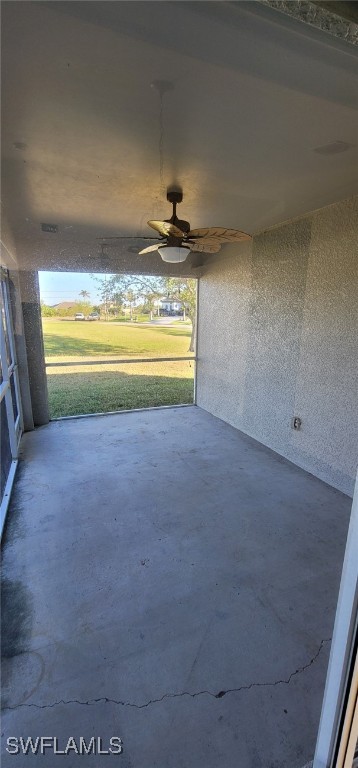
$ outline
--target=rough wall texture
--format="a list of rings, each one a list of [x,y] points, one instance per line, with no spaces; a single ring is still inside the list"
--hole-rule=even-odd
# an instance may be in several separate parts
[[[15,244],[7,219],[4,209],[3,204],[1,204],[1,225],[0,248],[1,265],[9,270],[10,286],[10,297],[18,368],[24,431],[30,430],[34,428],[32,409],[27,358],[22,308],[17,256]]]
[[[24,332],[29,374],[29,382],[31,397],[33,420],[35,426],[41,426],[46,424],[50,421],[48,398],[44,347],[41,316],[39,280],[37,272],[26,272],[22,270],[20,274],[20,285],[22,300],[22,310],[24,322]]]
[[[358,453],[357,364],[357,277],[358,198],[354,198],[256,236],[251,244],[236,248],[228,246],[221,259],[212,260],[200,281],[199,304],[197,404],[245,432],[305,469],[348,494],[352,494]],[[290,425],[293,415],[302,418],[301,431],[294,431]]]

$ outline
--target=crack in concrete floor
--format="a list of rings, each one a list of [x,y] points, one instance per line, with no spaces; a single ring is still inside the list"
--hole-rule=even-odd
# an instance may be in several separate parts
[[[60,705],[64,705],[75,704],[83,706],[92,706],[99,703],[111,703],[116,705],[138,709],[144,709],[155,703],[159,703],[166,699],[180,698],[186,696],[193,698],[206,695],[219,700],[228,694],[242,691],[246,691],[258,687],[272,687],[283,684],[288,685],[295,676],[304,672],[316,662],[325,644],[331,642],[331,638],[322,640],[316,654],[311,658],[309,662],[293,671],[287,679],[278,680],[273,682],[254,682],[250,684],[224,690],[214,693],[208,690],[204,690],[192,693],[188,691],[176,693],[165,693],[159,698],[150,700],[146,703],[140,704],[118,700],[106,697],[93,698],[86,701],[75,699],[66,700],[62,699],[49,704],[24,703],[13,706],[4,707],[2,711],[15,710],[23,707],[30,708],[44,709],[53,708]]]

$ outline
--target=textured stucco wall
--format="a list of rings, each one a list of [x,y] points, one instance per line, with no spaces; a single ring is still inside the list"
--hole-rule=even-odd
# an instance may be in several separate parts
[[[50,420],[46,371],[44,346],[41,314],[39,281],[38,272],[25,272],[23,269],[20,273],[20,285],[22,300],[22,310],[24,322],[24,329],[29,375],[29,380],[34,426],[40,426],[47,424]]]
[[[34,428],[32,409],[27,358],[21,297],[18,264],[16,248],[14,240],[8,222],[4,208],[3,203],[1,203],[1,222],[0,251],[1,265],[9,270],[10,286],[10,297],[14,332],[14,336],[18,368],[24,430],[27,431]]]
[[[199,301],[197,404],[250,435],[300,466],[348,494],[352,494],[358,454],[357,363],[358,316],[357,285],[358,198],[354,198],[256,236],[251,243],[239,247],[228,246],[220,258],[212,259],[200,281]],[[291,419],[295,414],[302,419],[302,429],[298,431],[291,429]]]

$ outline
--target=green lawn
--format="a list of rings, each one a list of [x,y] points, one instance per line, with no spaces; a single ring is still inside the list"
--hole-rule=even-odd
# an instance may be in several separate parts
[[[117,365],[113,363],[102,365],[91,365],[95,359],[107,359],[135,357],[151,357],[188,356],[191,328],[185,325],[181,327],[117,325],[99,322],[91,323],[55,320],[44,318],[43,325],[46,362],[59,361],[73,363],[76,359],[87,360],[89,365],[47,368],[47,376],[51,417],[121,410],[142,407],[188,403],[193,402],[193,387],[194,363],[188,361],[130,364]]]
[[[46,360],[55,359],[86,357],[105,357],[109,355],[114,357],[183,356],[188,355],[191,332],[191,328],[183,323],[183,327],[175,327],[108,323],[100,321],[90,322],[55,320],[43,318],[43,328]]]

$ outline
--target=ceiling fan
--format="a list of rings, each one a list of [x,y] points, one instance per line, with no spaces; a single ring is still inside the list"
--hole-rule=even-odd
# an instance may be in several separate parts
[[[151,220],[147,222],[150,227],[158,232],[161,237],[160,241],[139,251],[139,255],[144,255],[153,252],[158,251],[163,261],[174,263],[184,262],[190,252],[213,253],[219,252],[222,244],[229,242],[239,242],[251,239],[250,235],[238,230],[215,227],[190,230],[189,222],[176,218],[176,206],[184,199],[181,190],[168,190],[167,199],[173,206],[173,212],[171,218],[163,221]]]

